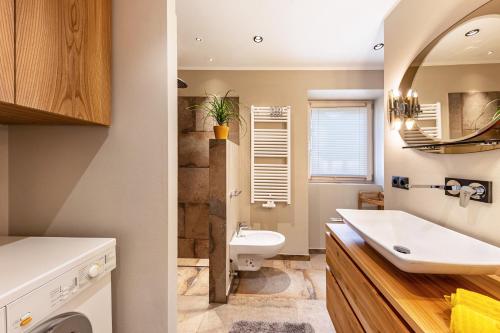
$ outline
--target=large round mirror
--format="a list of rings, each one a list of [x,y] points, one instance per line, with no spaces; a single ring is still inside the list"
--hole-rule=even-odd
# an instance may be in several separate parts
[[[409,101],[418,104],[406,121],[407,126],[401,125],[400,133],[408,146],[430,152],[439,153],[460,153],[475,152],[500,148],[500,0],[494,0],[454,26],[430,44],[416,59],[407,72],[400,88],[403,94],[411,89],[410,95],[417,96]]]

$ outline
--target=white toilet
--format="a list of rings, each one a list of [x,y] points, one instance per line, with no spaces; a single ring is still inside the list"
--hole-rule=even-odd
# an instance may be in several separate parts
[[[260,269],[264,260],[265,259],[273,257],[278,254],[285,244],[285,236],[277,232],[262,230],[253,230],[241,229],[239,232],[234,234],[229,244],[230,250],[230,257],[232,261],[233,269],[241,271],[256,271]]]

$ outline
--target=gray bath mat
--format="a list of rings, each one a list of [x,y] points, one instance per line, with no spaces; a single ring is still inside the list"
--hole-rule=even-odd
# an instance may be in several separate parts
[[[314,329],[310,324],[306,323],[275,322],[251,321],[236,321],[233,325],[229,333],[314,333]]]

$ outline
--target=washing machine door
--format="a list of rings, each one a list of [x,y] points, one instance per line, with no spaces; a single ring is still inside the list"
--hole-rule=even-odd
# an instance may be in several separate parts
[[[90,322],[88,318],[84,315],[80,313],[73,312],[69,313],[65,313],[52,318],[46,321],[29,331],[29,333],[92,333],[92,327]]]

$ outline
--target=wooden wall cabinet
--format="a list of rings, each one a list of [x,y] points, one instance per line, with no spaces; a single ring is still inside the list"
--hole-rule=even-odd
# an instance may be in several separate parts
[[[51,1],[29,0],[0,0],[0,89],[0,123],[9,124],[92,124],[109,125],[111,104],[110,89],[111,37],[111,0],[61,0]]]
[[[14,0],[0,0],[0,102],[10,103],[14,103]]]

